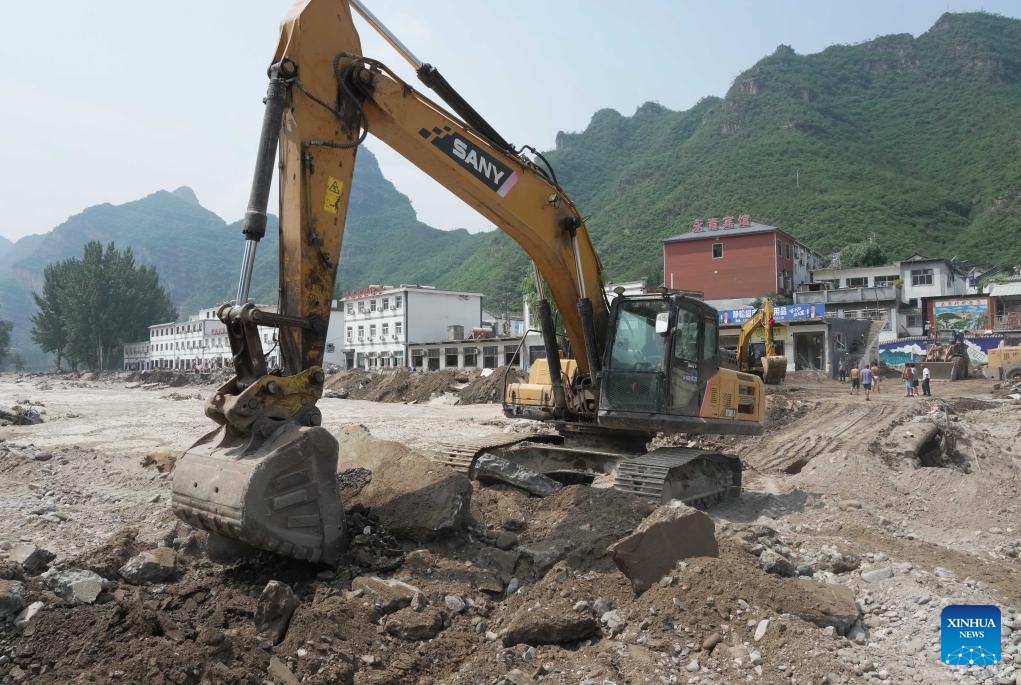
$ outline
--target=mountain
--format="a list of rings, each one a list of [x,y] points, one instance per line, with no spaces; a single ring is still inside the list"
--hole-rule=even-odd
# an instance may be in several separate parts
[[[837,45],[813,55],[799,55],[784,45],[737,77],[724,98],[708,97],[682,113],[648,102],[629,117],[609,109],[596,112],[584,132],[558,134],[554,149],[545,153],[560,183],[585,214],[608,281],[645,277],[661,282],[661,239],[688,231],[693,218],[748,213],[756,221],[779,226],[824,254],[871,237],[892,260],[918,253],[958,258],[977,265],[1014,265],[1021,260],[1021,21],[983,13],[945,14],[922,36],[892,35],[855,45]],[[118,206],[104,204],[84,210],[49,233],[0,244],[0,318],[15,320],[14,344],[26,359],[46,363],[30,344],[31,290],[40,288],[44,264],[80,254],[87,240],[115,241],[119,248],[132,247],[138,263],[154,265],[182,316],[233,296],[242,254],[241,222],[229,224],[202,207],[189,188],[181,188]],[[505,234],[438,230],[419,222],[408,199],[383,177],[372,154],[364,148],[358,153],[337,291],[372,284],[420,283],[484,292],[488,309],[518,309],[528,258]],[[252,296],[264,302],[275,302],[277,258],[276,224],[273,218],[259,250]]]
[[[235,296],[243,251],[242,221],[230,224],[200,205],[192,189],[183,187],[170,192],[161,190],[142,199],[120,205],[104,204],[91,207],[65,221],[47,234],[28,236],[9,246],[0,245],[0,318],[15,322],[11,345],[30,366],[46,366],[49,360],[31,343],[31,318],[36,309],[30,293],[41,291],[45,265],[82,254],[83,245],[90,241],[113,242],[121,249],[131,247],[138,264],[154,266],[182,318]],[[408,199],[381,175],[377,162],[367,149],[359,152],[337,287],[338,292],[370,283],[419,283],[449,285],[456,280],[462,265],[491,242],[492,236],[435,229],[419,222]],[[266,235],[258,247],[251,294],[258,302],[276,302],[278,259],[277,218],[270,217]]]
[[[1021,21],[977,13],[945,15],[922,36],[892,35],[857,45],[837,45],[817,54],[800,56],[784,45],[736,78],[725,98],[706,98],[688,112],[673,112],[650,102],[628,118],[608,109],[595,114],[584,133],[558,135],[556,149],[546,154],[566,188],[591,217],[589,225],[608,271],[615,279],[646,275],[661,278],[660,239],[690,230],[692,218],[747,213],[755,220],[782,227],[824,254],[872,236],[893,260],[915,253],[960,257],[981,264],[1016,263],[1021,256]]]

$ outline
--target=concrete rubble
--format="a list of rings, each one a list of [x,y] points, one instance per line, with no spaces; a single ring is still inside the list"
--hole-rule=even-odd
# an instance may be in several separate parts
[[[502,483],[520,488],[533,495],[541,497],[549,496],[560,490],[564,486],[555,480],[521,465],[513,463],[490,453],[484,453],[473,461],[470,473],[471,477],[483,484]]]
[[[657,509],[638,526],[632,534],[612,544],[608,550],[618,568],[630,579],[636,595],[642,593],[670,571],[679,560],[699,556],[719,556],[719,549],[715,536],[715,527],[708,515],[675,500]]]

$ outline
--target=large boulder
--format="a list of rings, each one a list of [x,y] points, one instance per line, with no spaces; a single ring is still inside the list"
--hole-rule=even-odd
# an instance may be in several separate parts
[[[445,466],[430,461],[427,457],[399,443],[374,439],[362,426],[345,428],[340,437],[340,464],[343,469],[364,468],[372,472],[371,480],[345,502],[347,509],[360,505],[370,510],[393,536],[420,542],[436,539],[462,529],[469,504],[472,487],[467,477]]]
[[[94,603],[102,591],[111,587],[111,582],[95,573],[86,569],[69,568],[67,569],[50,569],[41,576],[49,589],[64,600],[72,604],[90,604]]]
[[[19,543],[12,548],[7,556],[9,560],[19,563],[27,574],[32,575],[38,575],[47,570],[49,563],[55,558],[55,554],[43,548],[38,547],[29,543]]]
[[[483,453],[472,463],[470,475],[483,484],[503,483],[519,488],[535,496],[544,497],[551,495],[563,488],[562,484],[543,474],[489,453]]]
[[[24,606],[24,584],[19,581],[13,580],[0,580],[0,624],[17,616]]]
[[[254,619],[256,632],[274,645],[279,644],[285,636],[292,617],[300,602],[290,586],[280,581],[270,580],[261,593],[258,602]]]
[[[176,577],[177,573],[175,550],[168,547],[161,547],[145,551],[133,557],[119,569],[119,575],[128,582],[137,585],[169,581]]]
[[[852,590],[845,585],[823,583],[808,579],[796,579],[798,592],[785,594],[776,606],[778,610],[795,615],[821,627],[833,626],[839,634],[844,635],[848,633],[860,615]]]
[[[657,582],[672,569],[679,560],[691,557],[709,556],[719,557],[719,549],[715,536],[715,526],[707,514],[675,500],[659,507],[641,522],[633,533],[619,540],[607,549],[620,570],[631,580],[634,591],[640,594]]]

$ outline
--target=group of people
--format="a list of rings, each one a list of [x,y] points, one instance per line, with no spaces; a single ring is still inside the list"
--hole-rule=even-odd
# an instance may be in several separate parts
[[[873,360],[871,364],[863,363],[861,367],[841,361],[838,369],[840,381],[845,382],[849,380],[851,385],[850,394],[858,396],[863,389],[866,401],[870,401],[870,395],[874,392],[879,394],[881,377],[878,360]],[[916,365],[912,363],[907,363],[901,377],[905,381],[906,397],[914,397],[919,395],[918,390],[920,385],[924,396],[930,396],[930,372],[928,367],[922,367],[920,373],[916,371]]]
[[[931,396],[930,387],[931,376],[929,368],[925,366],[922,367],[919,379],[919,374],[914,363],[907,363],[902,373],[901,378],[905,381],[906,397],[917,397],[920,384],[923,396]]]

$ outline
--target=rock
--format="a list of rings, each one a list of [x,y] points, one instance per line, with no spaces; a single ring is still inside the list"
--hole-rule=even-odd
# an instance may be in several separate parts
[[[419,588],[404,582],[396,580],[386,580],[373,576],[361,576],[354,578],[351,584],[352,590],[360,590],[372,601],[375,612],[380,616],[388,615],[410,606],[415,596],[423,594]]]
[[[0,624],[11,618],[19,614],[24,606],[24,583],[14,580],[0,580]]]
[[[786,577],[792,577],[796,575],[796,570],[793,564],[786,558],[774,551],[769,549],[764,549],[759,557],[759,564],[762,569],[769,573]]]
[[[9,560],[19,563],[27,574],[32,575],[38,575],[47,570],[49,562],[55,558],[55,554],[47,550],[28,543],[19,543],[10,550],[8,557]]]
[[[508,531],[502,531],[496,536],[495,543],[496,547],[501,550],[510,550],[518,544],[518,537],[515,533]]]
[[[796,568],[796,574],[799,576],[807,576],[809,577],[813,575],[813,567],[809,564],[805,563],[803,564],[799,564]]]
[[[444,602],[446,606],[452,613],[457,614],[462,612],[467,608],[467,604],[462,597],[454,595],[445,595]]]
[[[269,666],[267,670],[267,674],[272,681],[277,685],[298,685],[300,682],[290,669],[277,657],[273,656],[270,660]]]
[[[576,542],[568,538],[555,538],[542,540],[522,545],[518,548],[522,556],[531,562],[533,576],[542,576],[559,561],[567,557],[577,546]]]
[[[790,594],[785,601],[778,602],[776,608],[781,611],[795,615],[820,627],[833,626],[840,635],[846,635],[860,615],[852,590],[844,585],[822,583],[808,579],[797,579],[795,582],[799,592]]]
[[[520,608],[512,618],[502,636],[502,644],[506,647],[522,644],[536,645],[573,643],[599,633],[599,623],[590,615],[571,612],[566,606],[559,610],[556,606],[546,606],[530,611],[530,606]]]
[[[639,524],[633,533],[610,545],[608,551],[619,569],[628,577],[636,594],[640,594],[657,582],[673,568],[678,561],[686,558],[704,556],[719,557],[719,549],[715,536],[715,528],[711,518],[705,513],[675,500],[656,509]]]
[[[169,581],[177,576],[176,552],[171,547],[158,547],[151,550],[145,551],[131,558],[118,571],[119,575],[128,582],[137,585]]]
[[[843,500],[838,503],[838,507],[843,511],[847,511],[855,509],[861,509],[863,505],[860,501],[851,499],[853,500]]]
[[[254,620],[257,634],[275,645],[280,643],[284,638],[293,613],[299,604],[299,600],[288,585],[279,581],[270,580],[260,595],[256,609]]]
[[[553,494],[562,489],[563,485],[555,480],[536,471],[489,453],[483,453],[472,464],[469,476],[485,485],[499,483],[513,486],[540,497],[545,497]]]
[[[606,612],[600,616],[599,621],[610,631],[611,635],[615,635],[625,628],[626,622],[624,616],[620,610],[612,610]]]
[[[91,604],[95,602],[101,592],[111,586],[110,581],[91,571],[73,568],[60,570],[50,569],[41,576],[50,589],[61,598],[73,604]]]
[[[846,573],[858,569],[861,562],[860,558],[856,555],[837,552],[834,551],[821,561],[819,565],[821,569],[829,571],[836,574]]]
[[[764,636],[767,630],[770,623],[770,619],[761,619],[755,629],[753,638],[755,642],[760,641]]]
[[[415,541],[428,541],[462,530],[471,492],[471,484],[466,476],[447,467],[433,462],[400,443],[376,440],[361,426],[344,428],[340,441],[340,462],[349,468],[365,468],[372,472],[372,478],[357,493],[348,497],[345,506],[361,505],[370,510],[394,536]]]
[[[863,580],[870,583],[874,583],[893,577],[894,572],[892,567],[887,566],[862,572],[861,576]]]
[[[701,646],[703,650],[708,651],[712,651],[714,647],[722,641],[722,637],[719,633],[715,632],[706,637]]]
[[[685,670],[692,673],[696,672],[700,669],[700,665],[697,659],[694,659],[685,666]]]
[[[43,601],[37,601],[30,604],[21,611],[14,620],[15,627],[24,631],[28,626],[31,621],[45,605]],[[1,614],[3,609],[0,609]]]
[[[384,625],[384,629],[387,634],[409,641],[420,641],[434,638],[443,630],[445,621],[445,614],[437,609],[418,611],[409,608],[405,608],[389,616]]]
[[[757,651],[751,651],[749,654],[749,660],[752,665],[756,666],[761,665],[763,661],[761,653]]]

